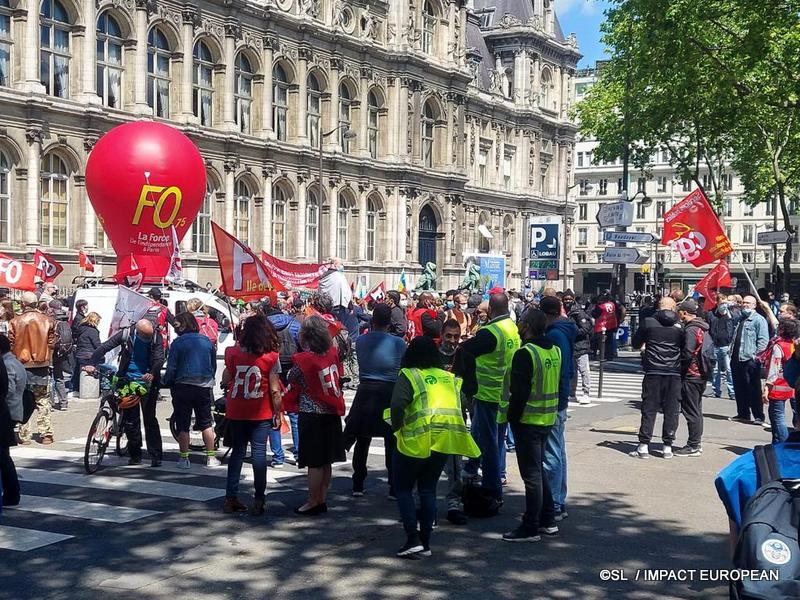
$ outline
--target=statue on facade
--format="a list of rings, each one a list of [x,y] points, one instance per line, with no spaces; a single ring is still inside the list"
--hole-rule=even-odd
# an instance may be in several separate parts
[[[466,290],[470,293],[474,293],[480,291],[481,286],[480,277],[480,266],[476,263],[474,258],[470,256],[465,263],[466,271],[465,276],[458,289]]]
[[[300,8],[300,14],[305,14],[312,18],[316,18],[320,12],[320,0],[300,0],[299,6]]]
[[[427,262],[424,268],[423,272],[414,289],[414,291],[426,291],[435,290],[435,284],[437,277],[436,273],[437,267],[435,263]]]

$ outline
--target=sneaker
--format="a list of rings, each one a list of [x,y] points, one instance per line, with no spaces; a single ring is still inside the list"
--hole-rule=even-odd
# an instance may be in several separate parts
[[[351,496],[354,497],[363,497],[365,494],[363,490],[353,490]]]
[[[387,500],[392,501],[396,501],[397,499],[395,495],[391,493],[390,492],[387,496]]]
[[[51,435],[46,435],[41,437],[41,439],[40,443],[43,445],[49,445],[54,443],[54,437]]]
[[[452,509],[447,511],[447,517],[448,521],[454,525],[465,525],[469,522],[466,516],[461,510],[456,509]]]
[[[508,481],[505,477],[501,479],[501,486],[508,486]]]
[[[513,445],[511,446],[507,446],[506,448],[506,452],[509,453],[515,453],[515,446]]]
[[[278,462],[272,461],[269,466],[272,468],[277,469],[282,469],[284,466],[284,462]]]
[[[752,422],[749,418],[745,418],[737,416],[732,416],[734,417],[729,417],[729,419],[728,420],[733,422],[750,424]]]
[[[248,508],[235,496],[230,497],[226,497],[224,502],[223,513],[230,514],[242,512],[247,512]]]
[[[521,526],[514,530],[503,534],[502,539],[508,542],[537,542],[541,541],[541,536],[534,532]]]
[[[542,526],[538,528],[538,532],[549,536],[553,536],[559,534],[559,529],[557,525],[553,524],[548,526]]]
[[[215,456],[211,455],[207,455],[206,464],[207,467],[217,467],[222,466],[222,464],[220,460]]]
[[[582,405],[586,405],[591,403],[591,399],[588,395],[584,394],[585,395],[582,395],[578,401],[578,404]]]
[[[662,457],[665,459],[672,459],[673,457],[673,451],[671,446],[664,446],[662,452]]]
[[[689,445],[687,445],[674,451],[674,455],[681,457],[697,457],[701,456],[703,451],[701,446],[694,447]]]
[[[429,557],[432,556],[432,553],[429,545],[425,544],[423,544],[423,550],[417,553],[417,556],[425,557]]]
[[[151,461],[150,466],[153,467],[160,467],[162,464],[162,460],[157,458],[152,458]]]
[[[634,458],[645,459],[649,459],[652,455],[648,452],[640,452],[638,448],[637,449],[631,452],[629,452],[629,456]]]
[[[405,544],[397,551],[396,556],[401,557],[406,557],[421,552],[424,548],[417,536],[409,536]]]
[[[556,522],[560,522],[567,518],[568,518],[568,512],[565,510],[556,513],[554,519]]]
[[[142,461],[141,457],[139,457],[131,456],[129,459],[127,464],[132,466],[139,465],[143,462]]]
[[[762,419],[756,418],[752,420],[752,424],[759,426],[763,426],[764,424],[764,420]]]
[[[191,465],[190,461],[188,457],[181,457],[177,463],[177,468],[182,469],[190,469]]]
[[[31,445],[32,441],[29,439],[20,439],[16,442],[20,445]]]

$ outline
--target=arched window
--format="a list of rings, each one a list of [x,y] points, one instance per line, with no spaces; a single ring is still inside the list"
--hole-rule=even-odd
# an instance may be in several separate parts
[[[379,113],[381,106],[380,102],[377,96],[374,92],[369,92],[368,97],[368,117],[367,121],[368,135],[368,147],[370,155],[373,159],[377,158],[379,143]]]
[[[69,185],[70,173],[65,161],[55,154],[50,153],[43,158],[41,169],[40,224],[41,245],[48,246],[67,247],[67,208],[69,204]]]
[[[286,229],[286,214],[287,196],[283,187],[277,185],[273,185],[272,224],[272,243],[271,252],[274,256],[281,257],[286,257],[285,237]]]
[[[197,41],[194,47],[193,56],[193,114],[200,119],[201,125],[211,126],[213,121],[212,109],[213,101],[213,57],[210,49],[204,41]]]
[[[11,17],[12,13],[10,5],[10,0],[0,0],[0,86],[10,86],[11,82],[10,63],[10,55],[12,46]]]
[[[97,94],[103,101],[104,105],[114,108],[122,108],[122,99],[121,95],[123,70],[122,66],[123,56],[123,41],[121,29],[117,22],[107,11],[99,16],[97,23],[97,53],[96,57],[97,63],[97,71],[96,84]]]
[[[338,200],[337,217],[337,256],[345,260],[348,254],[348,238],[349,206],[346,198],[341,193]]]
[[[192,248],[196,253],[208,254],[211,250],[211,246],[210,225],[212,216],[213,194],[212,185],[210,179],[207,179],[207,188],[206,193],[200,208],[192,226]]]
[[[422,40],[422,51],[428,54],[433,54],[437,20],[431,1],[426,1],[423,6],[423,10],[422,19],[423,23]]]
[[[68,14],[63,4],[58,0],[43,0],[40,12],[40,80],[47,93],[57,97],[69,98],[70,33],[70,24]],[[29,45],[33,44],[32,40]]]
[[[377,234],[377,227],[378,211],[376,203],[373,198],[369,198],[367,202],[366,223],[366,259],[370,261],[374,261],[376,255],[375,251]]]
[[[554,108],[551,104],[551,93],[552,81],[550,71],[549,69],[544,69],[541,74],[540,91],[541,107],[550,110]]]
[[[276,136],[278,140],[286,141],[287,136],[287,121],[289,80],[285,70],[281,65],[276,64],[273,69],[273,125]]]
[[[251,129],[251,114],[253,71],[250,61],[243,52],[240,52],[236,60],[235,76],[236,80],[235,87],[235,118],[239,131],[243,133],[250,133]]]
[[[250,244],[251,199],[253,194],[248,185],[244,180],[239,180],[236,185],[235,191],[234,208],[234,235],[245,244],[249,246]]]
[[[430,102],[426,102],[424,106],[423,115],[421,121],[421,147],[423,164],[428,167],[433,167],[434,149],[434,136],[435,114],[434,109]]]
[[[318,242],[319,222],[319,202],[317,192],[309,190],[307,194],[306,211],[306,258],[320,258]]]
[[[311,147],[315,148],[319,146],[320,139],[321,105],[322,101],[321,94],[321,88],[317,77],[313,73],[308,75],[307,82],[307,129],[310,141]]]
[[[154,117],[169,118],[170,70],[171,50],[167,38],[161,30],[153,27],[148,36],[148,64],[147,104],[153,109]]]
[[[9,231],[10,215],[10,177],[11,164],[5,153],[0,152],[0,243],[10,243]]]
[[[351,115],[352,97],[349,89],[347,85],[342,83],[339,90],[339,136],[342,152],[346,153],[350,153],[350,141],[345,133],[352,127]]]

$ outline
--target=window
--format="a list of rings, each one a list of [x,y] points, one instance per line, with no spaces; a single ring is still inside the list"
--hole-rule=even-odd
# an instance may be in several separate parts
[[[599,195],[607,195],[608,191],[608,180],[606,179],[600,179],[598,183],[599,193]]]
[[[656,219],[661,218],[664,216],[666,208],[666,201],[657,201],[656,206]]]
[[[478,15],[480,23],[480,28],[486,28],[491,27],[493,21],[494,11],[492,10],[483,12]]]
[[[662,150],[660,154],[661,162],[669,164],[670,162],[670,155],[668,150]]]
[[[315,148],[319,147],[320,139],[321,105],[321,90],[319,82],[317,78],[314,74],[309,74],[307,80],[307,130],[311,146]]]
[[[422,22],[422,51],[427,54],[433,54],[434,50],[434,44],[436,24],[437,20],[431,3],[430,1],[426,1],[423,6]]]
[[[104,229],[99,219],[96,219],[95,239],[95,243],[98,249],[105,249],[109,248],[109,241]]]
[[[732,209],[733,203],[732,205],[732,200],[728,198],[727,197],[724,201],[724,213],[725,217],[731,217],[732,215]]]
[[[722,176],[722,183],[724,191],[731,191],[733,188],[733,174],[726,174]]]
[[[743,207],[743,216],[753,216],[754,214],[754,208],[753,206],[748,204],[744,204]]]
[[[430,102],[426,102],[421,121],[421,139],[422,143],[421,147],[423,164],[428,167],[433,167],[433,154],[434,132],[435,114]],[[480,183],[484,183],[485,174],[482,174]],[[485,160],[482,166],[485,172]]]
[[[747,251],[741,253],[743,263],[753,263],[753,253],[751,252],[747,252]]]
[[[211,182],[207,182],[207,190],[205,196],[192,226],[192,248],[194,252],[205,254],[211,252],[210,231],[210,224],[212,216],[213,194],[210,183]]]
[[[579,181],[579,195],[584,196],[588,195],[589,187],[591,182],[587,179],[582,179],[580,180]]]
[[[54,154],[47,154],[42,161],[41,180],[40,220],[40,235],[42,245],[48,246],[67,247],[67,209],[69,202],[69,182],[70,174],[66,163],[58,156]]]
[[[732,229],[730,225],[725,225],[724,230],[725,230],[725,234],[728,239],[728,240],[732,240]]]
[[[504,155],[503,168],[503,183],[505,191],[510,191],[512,186],[513,165],[514,155],[513,153],[507,151]]]
[[[236,184],[235,190],[234,209],[234,235],[246,245],[250,246],[250,226],[251,216],[250,212],[252,192],[247,184],[244,180],[239,180]]]
[[[249,60],[244,53],[240,52],[236,59],[235,72],[235,118],[239,131],[243,133],[251,133],[251,109],[252,99],[253,70]]]
[[[584,154],[586,155],[586,160],[587,166],[591,166],[593,161],[593,155],[592,151],[588,151]]]
[[[712,180],[710,176],[711,175],[705,174],[702,177],[702,181],[703,187],[707,192],[711,189],[712,185]]]
[[[337,256],[343,259],[347,258],[348,243],[347,242],[349,209],[347,200],[340,195],[338,200],[337,219]]]
[[[351,128],[351,112],[352,98],[348,86],[342,83],[339,90],[339,140],[342,152],[350,154],[350,141],[346,135]]]
[[[285,70],[281,65],[276,64],[273,69],[273,126],[277,139],[283,141],[287,140],[287,121],[289,81]]]
[[[479,182],[482,187],[486,187],[486,169],[488,157],[488,149],[482,148],[479,151],[478,163],[479,167]]]
[[[644,233],[645,231],[645,227],[637,226],[636,228],[635,226],[635,231],[638,233]]]
[[[199,40],[194,46],[193,57],[193,114],[200,119],[201,126],[212,126],[213,75],[213,59],[211,51],[206,43]]]
[[[583,227],[578,228],[577,245],[580,246],[586,246],[588,241],[588,229]]]
[[[379,113],[381,104],[377,96],[374,92],[369,92],[368,97],[368,107],[367,132],[368,150],[371,158],[375,159],[378,155],[379,139]]]
[[[623,180],[622,178],[618,178],[617,183],[617,194],[621,196],[625,191],[624,187]]]
[[[318,248],[319,216],[319,203],[317,195],[314,191],[307,192],[306,213],[306,256],[309,258],[321,258]]]
[[[373,262],[375,259],[376,233],[377,227],[377,207],[375,202],[371,197],[367,202],[366,225],[366,259]]]
[[[96,58],[97,62],[96,85],[97,95],[103,100],[103,104],[109,107],[118,109],[122,107],[122,99],[121,95],[123,70],[122,66],[123,56],[123,39],[121,29],[117,22],[107,11],[99,16],[97,24]]]
[[[637,202],[636,207],[636,218],[639,219],[645,219],[646,217],[646,206],[641,202]]]
[[[642,177],[641,177],[637,179],[637,193],[645,193],[646,191],[646,179]]]
[[[753,244],[753,225],[747,224],[742,226],[742,244]]]
[[[667,176],[658,176],[657,181],[657,193],[667,193]]]
[[[541,107],[550,110],[554,109],[551,105],[551,77],[549,69],[543,69],[540,78],[540,95]],[[588,160],[586,161],[591,165],[591,151],[587,153]]]
[[[10,243],[10,237],[9,232],[10,212],[10,161],[4,153],[0,152],[0,243]]]
[[[575,262],[579,264],[584,264],[587,262],[586,259],[587,257],[585,252],[579,252],[575,254],[575,258],[576,258]]]
[[[169,118],[170,69],[171,52],[167,38],[159,29],[153,27],[148,36],[148,70],[147,101],[155,116],[163,118]]]
[[[11,27],[11,17],[10,0],[0,0],[0,86],[10,86],[11,81],[10,78],[10,57],[12,44]]]
[[[773,216],[774,214],[775,202],[775,198],[773,198],[766,201],[765,206],[765,215],[768,216]]]
[[[585,203],[579,203],[578,206],[579,220],[587,220],[588,209],[588,205]]]
[[[584,165],[584,153],[582,152],[577,152],[577,167],[583,167]]]
[[[286,257],[285,237],[286,227],[286,214],[287,198],[283,186],[274,185],[272,195],[272,241],[271,252],[274,256],[281,257]]]
[[[682,191],[685,192],[690,192],[692,187],[692,180],[686,177],[682,179]]]
[[[40,14],[40,80],[47,93],[60,98],[69,98],[70,32],[70,25],[68,13],[59,0],[44,0],[41,5]]]

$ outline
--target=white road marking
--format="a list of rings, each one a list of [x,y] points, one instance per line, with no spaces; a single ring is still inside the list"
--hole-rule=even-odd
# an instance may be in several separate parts
[[[26,529],[8,526],[0,526],[0,549],[2,549],[25,552],[39,548],[65,540],[72,538],[73,536],[49,532]]]
[[[10,509],[37,513],[55,515],[115,523],[126,523],[162,513],[158,511],[138,509],[128,507],[89,502],[71,500],[53,497],[33,496],[23,495],[19,505]]]

